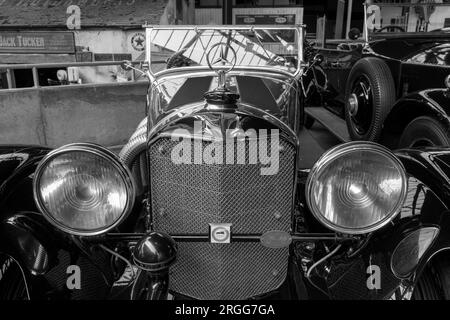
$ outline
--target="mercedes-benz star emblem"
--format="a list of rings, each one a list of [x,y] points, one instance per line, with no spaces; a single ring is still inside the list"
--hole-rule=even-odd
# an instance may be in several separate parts
[[[210,69],[216,72],[222,71],[226,73],[230,72],[235,66],[237,61],[237,57],[236,52],[233,48],[225,43],[221,42],[213,45],[208,52],[206,57],[208,65]],[[228,67],[229,68],[223,68]]]

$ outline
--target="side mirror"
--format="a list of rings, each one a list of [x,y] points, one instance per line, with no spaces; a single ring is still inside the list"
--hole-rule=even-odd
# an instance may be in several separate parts
[[[352,40],[357,40],[361,35],[361,31],[357,28],[352,28],[348,33],[348,38]]]
[[[146,62],[141,63],[143,70],[136,68],[131,61],[125,60],[120,65],[122,69],[126,71],[130,71],[132,70],[143,76],[147,77],[151,82],[153,79],[148,71],[149,69],[149,64]]]
[[[134,69],[133,64],[132,65],[131,61],[125,60],[121,63],[121,68],[126,71],[129,71]]]

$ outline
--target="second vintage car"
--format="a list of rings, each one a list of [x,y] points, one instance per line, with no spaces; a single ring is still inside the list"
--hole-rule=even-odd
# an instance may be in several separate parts
[[[376,141],[392,148],[417,146],[450,145],[450,33],[446,25],[446,19],[450,14],[450,5],[446,3],[397,3],[393,4],[368,2],[365,6],[366,20],[362,36],[357,29],[352,29],[346,41],[329,40],[324,48],[316,48],[318,53],[323,56],[323,64],[315,66],[313,81],[309,83],[310,107],[323,106],[330,114],[326,115],[320,109],[312,108],[307,110],[309,126],[315,118],[337,133],[344,140],[363,140]],[[345,119],[347,132],[340,133],[335,123],[342,123]]]

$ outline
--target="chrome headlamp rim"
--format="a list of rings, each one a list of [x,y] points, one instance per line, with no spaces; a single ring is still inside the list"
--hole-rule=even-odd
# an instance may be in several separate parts
[[[406,171],[402,162],[388,149],[376,143],[368,141],[351,141],[334,147],[325,152],[313,166],[310,171],[306,182],[306,186],[305,190],[307,206],[315,218],[322,224],[328,228],[338,233],[354,235],[367,234],[375,231],[383,227],[392,221],[397,216],[405,201],[407,196],[408,182]],[[311,200],[312,194],[312,187],[315,177],[321,168],[341,156],[350,152],[359,151],[362,150],[367,150],[378,153],[392,160],[395,165],[398,166],[402,181],[402,185],[401,194],[392,212],[384,218],[376,223],[367,227],[361,228],[350,228],[337,225],[331,222],[322,215],[317,207],[313,205]]]
[[[135,182],[128,167],[123,164],[117,156],[105,147],[91,143],[74,143],[65,145],[50,152],[41,160],[36,169],[33,179],[33,194],[34,200],[39,210],[50,224],[62,231],[69,234],[79,236],[95,236],[103,234],[116,227],[124,221],[131,212],[134,205],[136,190]],[[114,223],[107,227],[86,231],[81,230],[68,227],[53,217],[44,204],[40,192],[40,179],[48,163],[60,155],[69,153],[72,152],[83,152],[90,153],[103,158],[116,168],[125,185],[127,193],[127,202],[121,216]]]

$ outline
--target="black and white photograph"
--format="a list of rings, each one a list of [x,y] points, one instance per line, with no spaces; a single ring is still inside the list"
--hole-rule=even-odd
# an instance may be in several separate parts
[[[289,308],[299,308],[310,301],[345,300],[450,300],[450,0],[0,0],[0,304],[9,301],[128,301],[141,300],[173,319],[245,317],[283,318]]]

